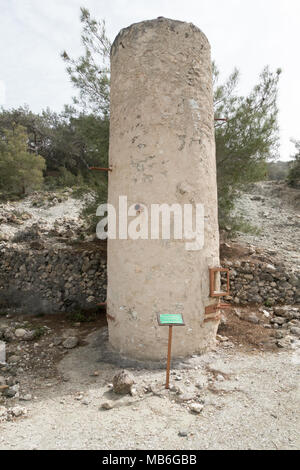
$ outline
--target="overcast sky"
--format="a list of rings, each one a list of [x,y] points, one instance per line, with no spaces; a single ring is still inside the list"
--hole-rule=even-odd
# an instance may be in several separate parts
[[[49,106],[52,110],[60,111],[64,104],[70,103],[71,97],[74,93],[59,53],[66,49],[69,54],[76,57],[81,53],[79,11],[80,5],[89,8],[93,16],[106,19],[108,35],[113,39],[120,29],[138,21],[162,16],[195,23],[207,36],[212,46],[212,56],[225,76],[236,66],[241,70],[240,92],[245,93],[256,83],[259,73],[265,65],[270,65],[272,69],[283,68],[283,73],[281,78],[279,99],[281,138],[281,159],[287,160],[295,148],[290,142],[290,137],[300,139],[299,115],[300,111],[300,62],[299,58],[300,40],[300,0],[84,0],[0,0],[0,103],[7,108],[17,107],[26,103],[36,113]]]

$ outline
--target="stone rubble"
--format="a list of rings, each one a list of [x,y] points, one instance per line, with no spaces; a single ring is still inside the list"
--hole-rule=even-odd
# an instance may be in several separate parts
[[[283,306],[275,307],[268,309],[268,317],[264,313],[263,320],[260,320],[256,314],[252,312],[241,312],[238,307],[232,310],[237,317],[247,322],[258,324],[263,324],[264,327],[268,326],[268,328],[274,330],[273,336],[278,347],[288,349],[298,342],[300,335],[300,308],[290,305],[285,305]],[[261,307],[259,310],[263,313],[265,310]]]

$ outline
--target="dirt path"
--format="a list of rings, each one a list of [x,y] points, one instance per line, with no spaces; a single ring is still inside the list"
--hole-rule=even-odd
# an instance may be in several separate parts
[[[228,349],[221,345],[213,352],[189,360],[184,369],[173,370],[171,383],[174,391],[165,391],[163,386],[165,375],[164,370],[150,370],[142,369],[132,371],[136,379],[137,395],[118,398],[111,392],[108,385],[120,367],[99,361],[99,342],[103,336],[103,329],[89,335],[87,345],[70,352],[59,364],[59,371],[65,381],[43,390],[37,399],[27,404],[28,418],[0,424],[0,449],[198,449],[300,449],[300,351],[266,352],[241,350],[237,345]],[[178,388],[182,390],[181,397],[189,394],[193,396],[192,400],[204,403],[203,412],[194,415],[189,409],[187,403],[178,401]],[[99,408],[108,398],[114,404],[114,408],[106,411]],[[154,393],[146,393],[144,389],[150,386]]]

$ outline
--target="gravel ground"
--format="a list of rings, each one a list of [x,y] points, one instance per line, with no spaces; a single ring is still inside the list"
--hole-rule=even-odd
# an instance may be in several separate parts
[[[0,237],[3,233],[9,241],[17,234],[29,228],[34,224],[38,224],[43,230],[48,231],[56,227],[56,223],[60,226],[70,222],[76,227],[80,227],[83,222],[81,216],[81,212],[84,206],[89,202],[93,200],[93,194],[86,194],[80,199],[72,197],[72,189],[60,193],[48,192],[36,192],[20,201],[12,201],[5,203],[0,203]],[[1,219],[13,214],[18,214],[17,219],[23,223],[20,224],[6,221]],[[29,218],[22,220],[22,214],[26,214]],[[38,202],[42,205],[35,206]]]
[[[241,242],[247,242],[270,251],[274,254],[279,254],[285,262],[294,265],[300,265],[300,259],[299,247],[300,241],[300,199],[299,190],[289,188],[285,183],[275,182],[260,182],[252,185],[247,192],[241,193],[240,199],[236,201],[235,213],[243,218],[253,227],[258,229],[259,233],[255,235],[240,233],[237,238]]]
[[[0,449],[101,449],[105,450],[150,449],[200,450],[205,449],[282,449],[295,450],[300,448],[300,346],[295,342],[293,350],[265,350],[263,339],[269,340],[259,329],[257,325],[231,323],[222,333],[229,337],[229,342],[220,342],[214,351],[173,366],[170,392],[164,389],[165,373],[163,369],[145,368],[138,363],[130,371],[136,379],[136,393],[131,396],[119,397],[112,392],[110,386],[114,375],[124,367],[130,368],[134,365],[123,360],[121,364],[105,344],[104,328],[90,334],[85,345],[68,352],[58,365],[58,371],[46,380],[38,369],[33,370],[36,376],[28,374],[28,391],[35,395],[34,399],[23,404],[27,409],[27,416],[0,423]],[[238,239],[268,250],[283,257],[287,263],[294,265],[299,263],[298,239],[299,235],[299,215],[293,207],[298,196],[284,185],[275,183],[259,183],[242,197],[237,206],[237,213],[246,214],[249,222],[262,230],[259,235],[238,235]],[[70,212],[74,215],[74,200],[52,208],[51,213],[46,209],[31,210],[32,219],[24,224],[30,224],[44,216],[50,225],[59,217],[63,217]],[[195,414],[189,409],[192,403],[203,406],[201,413]],[[113,408],[108,410],[101,409],[104,402],[109,402]],[[40,340],[47,352],[48,337]],[[30,210],[29,203],[27,207],[14,207],[19,210]],[[249,342],[247,348],[243,338]]]
[[[109,450],[122,449],[174,449],[178,450],[213,449],[300,449],[300,368],[300,350],[277,352],[246,351],[232,345],[229,349],[221,344],[212,352],[190,359],[187,366],[172,371],[171,384],[181,388],[185,392],[195,394],[195,384],[200,382],[202,388],[198,394],[205,407],[200,414],[193,414],[186,403],[179,403],[175,392],[164,390],[165,371],[161,370],[137,369],[130,371],[135,375],[137,392],[135,396],[118,397],[110,391],[109,384],[119,367],[99,360],[99,342],[103,336],[100,330],[89,335],[87,345],[71,351],[59,364],[59,371],[65,380],[43,391],[38,398],[27,405],[28,417],[0,424],[0,449],[102,449]],[[114,408],[106,411],[101,409],[101,404],[108,400],[114,404]],[[154,393],[139,393],[143,388],[150,384]]]

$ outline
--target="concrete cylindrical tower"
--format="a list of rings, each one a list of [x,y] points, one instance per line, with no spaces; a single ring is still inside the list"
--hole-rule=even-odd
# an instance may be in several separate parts
[[[186,326],[175,328],[173,335],[173,356],[185,356],[205,350],[214,343],[218,321],[204,322],[205,307],[216,302],[209,296],[209,267],[219,266],[219,249],[213,103],[210,46],[204,34],[192,24],[163,18],[141,22],[122,30],[114,41],[111,52],[111,106],[110,147],[109,202],[118,210],[120,196],[128,196],[128,206],[135,204],[148,207],[150,213],[151,204],[203,204],[205,213],[204,247],[198,251],[187,251],[186,240],[117,239],[108,241],[108,283],[107,306],[110,344],[122,354],[139,359],[163,359],[166,355],[168,328],[157,325],[157,313],[183,313]]]

